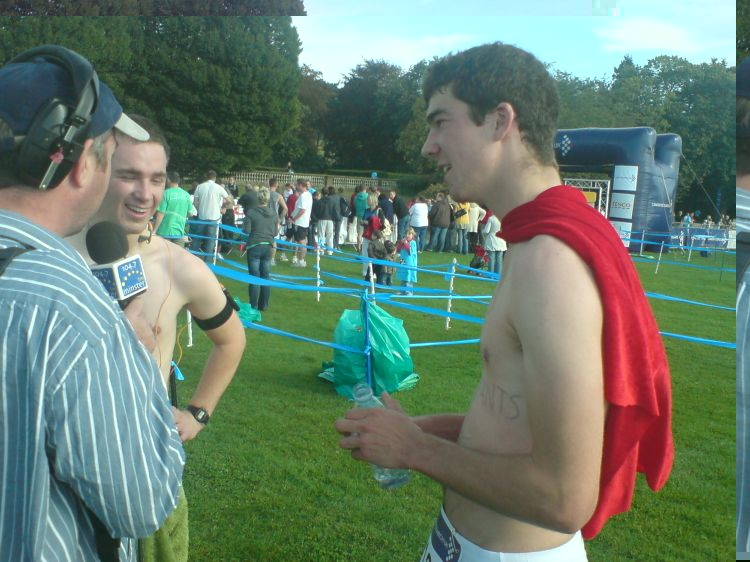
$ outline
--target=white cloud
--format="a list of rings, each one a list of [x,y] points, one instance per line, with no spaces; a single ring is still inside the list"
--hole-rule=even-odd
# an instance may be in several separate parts
[[[621,53],[628,53],[640,51],[659,51],[667,53],[680,53],[684,55],[693,54],[701,51],[703,47],[689,31],[683,27],[654,19],[643,17],[635,18],[612,18],[607,20],[607,25],[593,32],[603,40],[602,48],[607,51]]]
[[[406,70],[423,59],[429,60],[436,56],[441,56],[451,51],[458,50],[476,40],[474,36],[469,34],[456,34],[424,36],[420,37],[384,33],[384,26],[375,26],[375,30],[339,26],[332,20],[322,27],[319,17],[315,25],[306,26],[310,21],[304,22],[298,21],[305,18],[294,18],[294,23],[298,30],[302,43],[303,50],[300,56],[300,64],[307,64],[314,69],[322,72],[325,80],[335,83],[342,79],[342,74],[347,73],[366,60],[384,60]]]

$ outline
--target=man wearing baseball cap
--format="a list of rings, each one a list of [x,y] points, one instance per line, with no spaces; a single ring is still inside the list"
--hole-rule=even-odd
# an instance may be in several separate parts
[[[750,330],[750,272],[747,267],[750,260],[750,57],[737,66],[736,85],[736,180],[737,276],[736,329],[737,342],[736,379],[736,539],[737,559],[750,560],[750,359],[748,355]]]
[[[98,209],[107,188],[115,141],[112,128],[141,141],[149,139],[148,134],[125,115],[110,89],[99,81],[89,62],[73,51],[57,46],[43,46],[21,54],[0,69],[0,325],[0,434],[0,560],[137,560],[136,542],[129,539],[153,533],[175,507],[185,458],[159,371],[146,346],[154,346],[153,332],[143,321],[137,299],[127,309],[127,318],[80,257],[62,238],[80,231]]]

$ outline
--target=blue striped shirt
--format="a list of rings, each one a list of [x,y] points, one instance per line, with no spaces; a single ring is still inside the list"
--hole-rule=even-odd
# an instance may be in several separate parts
[[[750,268],[739,281],[737,292],[736,315],[736,335],[737,339],[736,360],[736,527],[736,541],[737,559],[749,560],[750,544],[750,370]],[[750,229],[750,192],[737,188],[737,233],[746,232]],[[742,274],[738,268],[738,275]]]
[[[0,210],[0,248],[23,246],[37,248],[14,258],[0,280],[0,560],[98,561],[92,524],[82,504],[98,517],[113,537],[144,537],[157,530],[176,504],[185,459],[159,370],[146,349],[138,341],[126,319],[81,258],[65,241],[16,214]],[[123,539],[120,550],[121,560],[136,560],[135,540]]]

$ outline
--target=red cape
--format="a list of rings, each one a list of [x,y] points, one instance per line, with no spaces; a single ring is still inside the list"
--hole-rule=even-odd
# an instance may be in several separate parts
[[[585,198],[577,189],[567,186],[556,186],[545,191],[535,199],[512,210],[503,218],[501,235],[509,244],[522,242],[542,234],[555,237],[573,249],[590,268],[596,280],[604,312],[603,338],[604,390],[609,406],[605,426],[599,497],[595,513],[582,529],[583,538],[590,539],[597,535],[609,517],[629,510],[634,490],[636,471],[644,473],[651,490],[658,491],[668,480],[674,457],[671,423],[671,393],[669,369],[662,340],[636,271],[621,239],[606,219],[588,204]]]

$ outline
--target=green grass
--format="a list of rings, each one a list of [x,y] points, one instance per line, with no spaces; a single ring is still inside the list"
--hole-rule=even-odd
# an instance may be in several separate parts
[[[184,483],[190,507],[191,561],[417,561],[439,510],[441,487],[419,473],[401,490],[385,493],[377,487],[366,464],[354,461],[339,446],[333,423],[350,405],[335,393],[331,384],[317,377],[322,362],[332,360],[332,349],[248,329],[246,353],[234,379],[206,430],[186,447],[188,455]],[[735,462],[734,415],[735,350],[664,338],[672,372],[675,463],[671,478],[661,493],[653,494],[640,476],[632,510],[612,519],[587,547],[590,561],[729,560],[734,549]],[[411,353],[421,380],[414,389],[398,396],[404,408],[413,414],[466,410],[481,372],[478,345],[418,348]],[[272,290],[270,309],[262,315],[265,325],[329,342],[343,309],[358,307],[358,300],[348,296],[323,294],[318,303],[314,293]],[[734,273],[705,270],[664,264],[654,276],[655,263],[636,263],[646,291],[734,307]],[[650,300],[662,330],[725,341],[735,341],[734,313],[660,300]],[[385,306],[394,315],[402,319],[413,343],[478,338],[480,325],[453,320],[447,332],[442,318]],[[180,365],[188,380],[178,387],[183,405],[195,386],[208,348],[205,336],[197,329],[195,347],[186,349]],[[489,283],[458,279],[456,293],[489,295],[494,287]],[[357,277],[359,266],[325,259],[324,270]],[[485,305],[456,300],[453,310],[482,317]],[[453,254],[421,254],[420,265],[447,263]],[[447,288],[445,278],[420,274],[419,285]],[[230,281],[226,283],[235,295],[247,300],[246,287]],[[716,258],[693,255],[691,264],[718,265]],[[300,272],[281,262],[273,272],[292,275]],[[445,301],[429,300],[418,304],[445,309]],[[670,255],[669,260],[685,261],[686,257]]]

